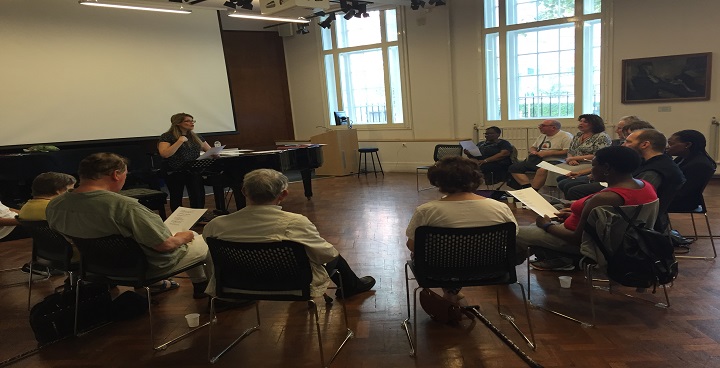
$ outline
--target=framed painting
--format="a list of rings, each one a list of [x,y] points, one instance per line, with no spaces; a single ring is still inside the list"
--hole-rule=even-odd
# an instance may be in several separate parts
[[[710,99],[711,72],[711,53],[677,55],[622,60],[622,103],[640,103],[686,101],[701,101]]]

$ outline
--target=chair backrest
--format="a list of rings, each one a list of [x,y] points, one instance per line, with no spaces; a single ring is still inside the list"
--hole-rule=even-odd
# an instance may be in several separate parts
[[[148,267],[147,259],[141,247],[134,239],[117,235],[112,235],[104,237],[87,239],[75,237],[70,237],[81,253],[81,271],[84,277],[92,275],[113,278],[128,278],[137,280],[141,282],[145,280]]]
[[[33,260],[40,258],[51,262],[51,267],[61,269],[66,271],[71,269],[71,259],[73,255],[73,250],[72,246],[64,236],[49,227],[48,222],[43,220],[33,221],[24,220],[17,218],[23,228],[27,229],[31,235],[33,240]]]
[[[473,286],[514,283],[517,279],[515,270],[516,246],[516,225],[511,222],[483,227],[463,228],[446,228],[423,226],[417,228],[415,233],[414,264],[414,274],[419,284],[425,287],[431,287],[435,284],[457,283],[458,286]]]
[[[434,161],[436,162],[444,157],[451,156],[462,156],[463,152],[462,146],[458,144],[454,145],[439,144],[435,146],[434,155]]]
[[[259,300],[310,300],[310,286],[312,279],[312,273],[310,263],[304,245],[290,241],[284,241],[268,243],[244,243],[227,241],[208,237],[207,242],[213,261],[216,286],[216,296],[221,297],[231,295],[236,298],[243,298]]]

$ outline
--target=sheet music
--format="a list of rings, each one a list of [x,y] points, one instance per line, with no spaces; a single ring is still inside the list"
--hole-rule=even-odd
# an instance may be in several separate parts
[[[509,191],[507,192],[539,215],[544,216],[546,215],[552,219],[559,210],[554,207],[533,188],[526,188],[521,190]]]
[[[224,148],[226,146],[222,145],[224,146],[216,147],[212,147],[207,151],[197,158],[197,160],[209,159],[211,156],[215,155],[219,155]]]
[[[565,169],[564,169],[553,164],[551,164],[545,161],[541,161],[541,162],[536,165],[536,166],[547,170],[553,172],[563,175],[566,175],[572,171]]]
[[[482,156],[482,154],[476,145],[470,140],[466,140],[464,141],[460,141],[459,143],[462,147],[462,148],[466,150],[473,156]]]
[[[206,213],[207,209],[197,209],[182,207],[178,207],[164,222],[173,235],[181,231],[187,231]]]

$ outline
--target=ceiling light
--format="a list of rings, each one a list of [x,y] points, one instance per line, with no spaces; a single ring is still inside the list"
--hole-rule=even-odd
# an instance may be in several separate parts
[[[423,7],[423,9],[425,5],[425,1],[421,0],[411,0],[411,9],[416,10],[420,9],[419,8],[419,7]]]
[[[356,10],[354,9],[350,9],[345,13],[344,18],[347,20],[351,19],[354,15],[355,17]]]
[[[272,21],[286,22],[297,23],[310,23],[310,20],[302,18],[291,18],[275,17],[265,16],[257,14],[247,13],[243,13],[234,11],[230,13],[229,12],[228,16],[237,18],[250,19]]]
[[[324,20],[318,23],[319,26],[323,28],[329,29],[331,25],[331,24],[336,18],[335,13],[330,13]]]
[[[299,34],[308,34],[309,32],[308,28],[306,24],[297,24],[297,28],[296,33]]]
[[[181,7],[179,9],[163,8],[150,7],[144,6],[132,5],[118,4],[103,2],[102,3],[95,0],[80,0],[79,4],[83,5],[103,7],[117,8],[122,9],[141,10],[148,11],[165,12],[183,14],[189,14],[192,12],[190,10],[186,10]]]

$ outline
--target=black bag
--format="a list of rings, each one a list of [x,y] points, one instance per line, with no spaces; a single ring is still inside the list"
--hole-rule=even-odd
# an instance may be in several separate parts
[[[615,252],[611,252],[600,240],[594,228],[588,226],[585,231],[590,234],[607,261],[607,272],[609,278],[625,286],[646,288],[653,287],[653,293],[657,286],[666,284],[674,280],[678,274],[678,263],[674,256],[673,246],[669,238],[661,233],[646,227],[644,223],[636,221],[643,205],[639,205],[630,219],[619,207],[613,206],[615,212],[621,216],[628,224],[622,239],[622,244],[616,247]]]
[[[148,302],[147,298],[133,291],[128,290],[116,297],[112,302],[111,312],[113,321],[120,321],[132,319],[142,316],[148,312]]]
[[[75,303],[75,290],[67,287],[64,291],[49,295],[42,301],[32,307],[29,319],[31,327],[39,344],[43,345],[73,335],[74,331]],[[107,284],[97,283],[90,283],[81,286],[78,315],[78,330],[83,331],[110,321],[111,296]]]

